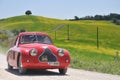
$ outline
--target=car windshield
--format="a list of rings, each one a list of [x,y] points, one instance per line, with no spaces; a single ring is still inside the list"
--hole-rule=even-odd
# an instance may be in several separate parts
[[[45,35],[24,35],[20,38],[20,42],[21,44],[34,43],[39,43],[48,44],[52,44],[52,43],[49,37]]]

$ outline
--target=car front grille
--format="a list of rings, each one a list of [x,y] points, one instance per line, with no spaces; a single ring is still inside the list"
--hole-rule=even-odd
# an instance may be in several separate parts
[[[56,62],[57,60],[57,58],[56,57],[50,49],[46,48],[40,56],[39,59],[40,62]]]

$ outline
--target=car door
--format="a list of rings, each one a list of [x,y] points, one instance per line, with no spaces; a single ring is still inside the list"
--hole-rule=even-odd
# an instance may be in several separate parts
[[[17,67],[17,57],[19,52],[18,49],[19,38],[17,38],[14,43],[13,47],[10,49],[8,53],[9,53],[9,62],[12,66]]]

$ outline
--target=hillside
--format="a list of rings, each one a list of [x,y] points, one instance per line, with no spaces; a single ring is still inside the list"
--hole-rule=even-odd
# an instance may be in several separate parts
[[[119,26],[114,24],[110,21],[103,21],[87,20],[71,21],[55,19],[42,17],[40,16],[29,16],[23,15],[25,16],[17,16],[5,19],[0,21],[0,30],[9,30],[16,29],[21,30],[19,29],[24,29],[27,31],[36,31],[45,32],[49,34],[52,38],[54,43],[56,46],[65,48],[69,50],[71,54],[72,64],[71,62],[71,67],[77,68],[81,68],[83,69],[97,71],[115,74],[120,74],[119,68],[120,64],[115,62],[114,63],[114,58],[115,52],[120,50],[120,42],[119,44],[120,37],[119,32],[120,34],[120,24]],[[59,25],[61,25],[62,24],[69,24],[70,32],[70,40],[67,40],[67,31],[68,27],[66,26],[60,29],[56,32],[56,40],[55,37],[55,32],[51,31]],[[97,27],[99,27],[99,49],[97,49],[96,44],[96,39]],[[114,67],[111,69],[110,65]],[[117,66],[114,66],[115,65]]]
[[[74,42],[78,42],[84,45],[84,44],[94,46],[96,46],[96,28],[99,27],[99,32],[100,48],[108,48],[112,49],[119,50],[120,43],[119,42],[119,38],[120,26],[114,24],[109,21],[103,21],[87,20],[74,21],[60,20],[56,19],[48,18],[37,16],[15,16],[17,17],[13,17],[5,19],[2,21],[0,21],[0,30],[5,30],[5,29],[9,30],[16,29],[20,30],[21,29],[25,29],[27,31],[39,31],[48,33],[54,40],[54,33],[55,32],[51,31],[59,25],[64,24],[69,24],[70,28],[70,41]],[[57,31],[57,40],[61,40],[65,41],[66,38],[67,40],[67,26],[64,27]]]

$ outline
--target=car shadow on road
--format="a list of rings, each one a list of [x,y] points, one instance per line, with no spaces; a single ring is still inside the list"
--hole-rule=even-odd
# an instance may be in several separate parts
[[[20,74],[17,69],[10,70],[6,69],[5,68],[6,71],[15,75],[20,76],[68,76],[66,73],[65,75],[59,74],[59,72],[50,71],[46,70],[29,70],[24,74]]]

